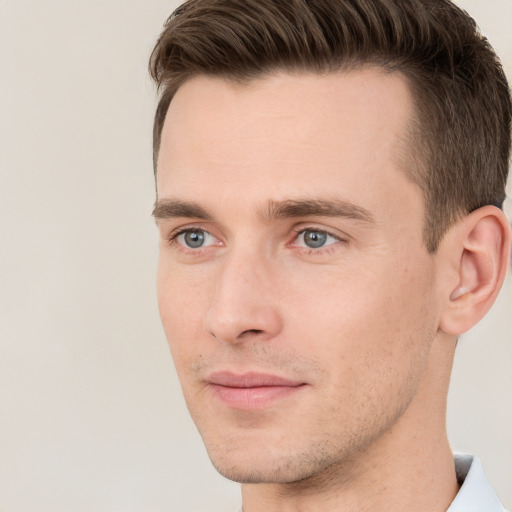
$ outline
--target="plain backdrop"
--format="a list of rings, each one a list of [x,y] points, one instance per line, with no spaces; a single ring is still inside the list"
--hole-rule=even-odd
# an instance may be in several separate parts
[[[150,216],[154,195],[151,159],[151,128],[156,94],[147,75],[147,59],[161,26],[178,2],[157,0],[123,1],[54,1],[0,0],[0,510],[6,512],[215,512],[236,510],[239,504],[239,486],[223,479],[212,469],[183,402],[158,316],[154,289],[157,245],[156,230]],[[454,450],[478,454],[504,503],[512,508],[512,280],[510,276],[497,304],[483,323],[460,340],[449,401],[449,430]],[[512,0],[461,0],[499,52],[512,77]]]

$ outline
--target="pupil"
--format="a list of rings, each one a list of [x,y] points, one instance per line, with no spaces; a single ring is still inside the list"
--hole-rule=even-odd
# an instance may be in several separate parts
[[[311,248],[317,248],[321,247],[326,243],[327,234],[316,231],[306,231],[304,235],[304,241],[307,246]]]
[[[189,247],[194,248],[198,248],[202,246],[204,242],[205,237],[203,232],[201,231],[193,231],[185,234],[185,242]]]

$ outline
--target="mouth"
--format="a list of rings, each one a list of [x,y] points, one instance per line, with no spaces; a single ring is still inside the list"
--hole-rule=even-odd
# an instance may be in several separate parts
[[[230,372],[223,371],[213,373],[207,378],[206,382],[214,397],[214,399],[218,400],[230,408],[242,410],[251,410],[262,409],[269,406],[275,402],[294,395],[304,389],[307,385],[306,383],[292,380],[269,374],[252,372],[242,374],[238,375]]]

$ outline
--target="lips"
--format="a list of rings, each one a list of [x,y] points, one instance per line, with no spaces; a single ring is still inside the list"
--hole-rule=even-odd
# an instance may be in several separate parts
[[[284,399],[301,391],[306,387],[305,383],[270,374],[251,372],[239,375],[229,372],[215,372],[208,377],[207,381],[208,385],[214,397],[229,407],[235,409],[246,410],[261,409],[269,406],[275,402]]]

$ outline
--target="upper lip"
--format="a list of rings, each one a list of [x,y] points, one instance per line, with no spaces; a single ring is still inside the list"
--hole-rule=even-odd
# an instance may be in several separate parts
[[[285,378],[275,375],[265,373],[249,372],[241,374],[237,374],[227,371],[219,371],[209,375],[207,379],[208,383],[228,387],[242,388],[265,387],[279,386],[296,387],[305,383],[298,381]]]

